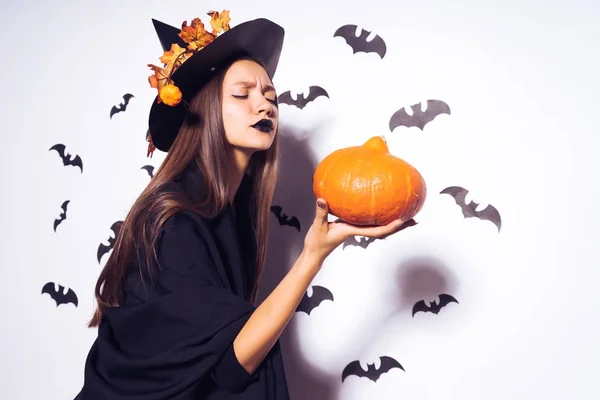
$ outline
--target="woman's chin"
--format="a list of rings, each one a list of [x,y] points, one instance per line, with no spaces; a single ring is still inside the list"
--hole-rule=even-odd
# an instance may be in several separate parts
[[[255,152],[268,150],[271,146],[273,142],[272,137],[262,137],[264,138],[259,138],[250,142],[241,144],[240,147],[247,151],[252,153]]]

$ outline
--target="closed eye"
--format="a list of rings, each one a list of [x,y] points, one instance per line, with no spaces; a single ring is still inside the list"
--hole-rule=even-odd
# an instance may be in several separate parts
[[[242,99],[247,99],[248,97],[248,95],[231,95],[235,98]],[[268,101],[276,106],[277,106],[277,102],[276,100],[268,99],[267,97],[267,101]]]

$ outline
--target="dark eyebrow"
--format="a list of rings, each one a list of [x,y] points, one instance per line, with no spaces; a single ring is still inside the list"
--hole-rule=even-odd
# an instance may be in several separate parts
[[[252,87],[256,86],[254,82],[246,81],[239,81],[234,84],[236,85],[242,85],[246,87]],[[265,85],[264,88],[263,93],[269,91],[277,92],[276,91],[276,89],[271,85]]]

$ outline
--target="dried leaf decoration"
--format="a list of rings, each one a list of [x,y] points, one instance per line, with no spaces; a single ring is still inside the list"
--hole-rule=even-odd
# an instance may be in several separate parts
[[[212,28],[212,32],[208,32],[205,28],[204,23],[198,18],[194,18],[188,26],[187,21],[183,21],[179,36],[187,45],[186,49],[176,44],[172,44],[171,49],[163,52],[163,55],[159,59],[164,64],[163,68],[157,66],[152,64],[146,64],[151,68],[154,73],[147,78],[151,87],[157,89],[158,93],[157,102],[161,103],[161,90],[168,85],[169,92],[173,93],[173,90],[179,90],[174,84],[171,76],[186,60],[209,44],[220,34],[230,29],[229,23],[230,21],[229,10],[224,10],[220,13],[215,11],[209,11],[208,15],[212,17],[210,23]],[[176,100],[181,96],[176,96],[174,102],[167,104],[173,106],[178,104],[180,100]]]
[[[186,52],[186,48],[181,47],[176,43],[172,45],[170,51],[165,51],[163,55],[158,59],[165,64],[170,65],[175,69],[185,61],[192,53]]]
[[[215,35],[205,30],[204,25],[199,18],[194,18],[192,21],[190,26],[187,25],[187,21],[184,21],[182,25],[181,31],[179,35],[182,40],[188,44],[187,48],[192,51],[196,51],[200,50],[213,41],[216,37]]]
[[[155,65],[151,64],[146,65],[151,68],[154,72],[154,74],[149,76],[148,79],[151,87],[159,90],[167,84],[168,84],[170,80],[169,75],[170,66],[168,66],[164,69]]]
[[[216,35],[222,32],[227,31],[230,29],[229,23],[231,19],[230,19],[228,10],[225,10],[221,13],[214,11],[209,11],[207,14],[212,17],[210,23],[213,30],[211,34]]]

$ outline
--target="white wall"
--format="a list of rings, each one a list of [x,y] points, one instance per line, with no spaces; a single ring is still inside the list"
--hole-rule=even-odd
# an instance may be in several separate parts
[[[1,352],[2,399],[66,399],[74,397],[82,384],[84,359],[97,332],[85,326],[94,308],[93,288],[102,265],[96,259],[97,247],[108,240],[112,223],[122,218],[150,177],[140,168],[147,163],[157,167],[165,155],[145,156],[147,113],[156,92],[147,86],[148,63],[157,63],[161,50],[150,18],[176,25],[212,10],[231,9],[232,25],[257,17],[269,17],[286,28],[286,42],[275,83],[280,91],[307,92],[309,84],[325,87],[331,98],[319,98],[302,110],[281,105],[283,170],[275,201],[302,222],[302,233],[273,223],[268,271],[263,290],[271,289],[295,260],[315,209],[310,180],[316,163],[334,149],[361,143],[373,135],[385,135],[392,152],[417,167],[428,183],[428,198],[416,225],[384,241],[376,241],[367,248],[339,247],[313,282],[332,290],[335,302],[324,302],[309,315],[296,313],[283,338],[289,383],[293,399],[584,399],[599,399],[596,362],[600,354],[598,300],[597,212],[598,120],[600,6],[591,1],[517,2],[373,1],[353,9],[347,2],[301,1],[297,6],[279,1],[89,1],[53,2],[22,0],[2,3],[0,52],[3,66],[1,119],[3,235],[0,256],[3,270]],[[396,109],[428,99],[441,99],[451,106],[451,115],[441,115],[424,128],[388,128],[389,118]],[[485,221],[464,218],[452,199],[438,192],[452,185],[465,186],[482,206],[493,204],[502,215],[502,231]],[[344,24],[356,24],[382,36],[387,46],[386,57],[352,51],[333,31]],[[351,376],[341,383],[342,370],[352,360],[361,360],[364,368],[384,354],[397,359],[406,371],[392,370],[376,382]],[[57,282],[76,291],[79,303],[58,306],[41,288],[47,282]],[[415,301],[436,299],[439,293],[449,293],[458,299],[438,313],[410,314]],[[68,153],[81,155],[84,168],[64,167],[50,146],[65,143]],[[127,93],[135,94],[126,112],[109,119],[109,109]],[[68,198],[68,218],[54,232],[51,224]]]

